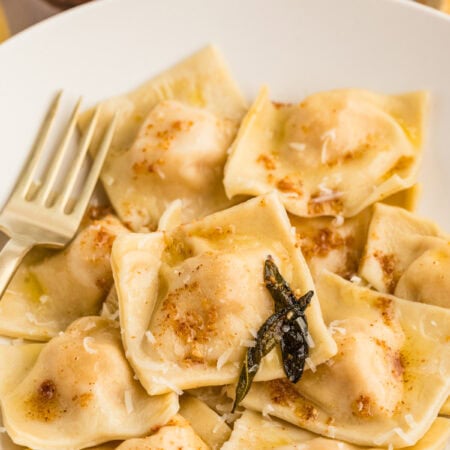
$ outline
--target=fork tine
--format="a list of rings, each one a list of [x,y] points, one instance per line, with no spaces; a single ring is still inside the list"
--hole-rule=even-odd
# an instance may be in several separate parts
[[[75,160],[71,167],[65,183],[62,192],[55,205],[55,207],[63,211],[66,207],[71,194],[77,179],[80,173],[82,165],[93,136],[100,112],[100,104],[96,109],[90,122],[88,129],[83,137],[80,147]]]
[[[20,177],[20,181],[17,187],[20,196],[24,198],[29,194],[29,191],[44,149],[51,128],[53,124],[56,113],[58,109],[63,92],[59,90],[54,100],[40,129],[34,148],[31,159],[25,168],[24,172]]]
[[[80,196],[76,203],[72,213],[76,218],[79,224],[83,216],[96,184],[106,156],[111,144],[117,123],[118,113],[116,113],[111,121],[109,126],[105,133],[98,151],[95,157],[91,168]]]
[[[59,146],[56,151],[56,153],[52,160],[43,185],[38,192],[37,199],[42,205],[46,203],[53,188],[65,155],[69,146],[68,146],[76,125],[79,110],[81,106],[82,98],[80,97],[74,109],[69,123],[66,129],[66,131]]]

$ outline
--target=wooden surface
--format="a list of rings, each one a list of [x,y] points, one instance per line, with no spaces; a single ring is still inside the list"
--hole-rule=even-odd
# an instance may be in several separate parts
[[[3,5],[3,9],[8,21],[8,23],[11,34],[14,34],[46,18],[59,12],[59,9],[50,5],[43,0],[0,0],[0,5]]]
[[[0,3],[0,42],[4,41],[5,39],[9,37],[10,33],[9,29],[4,12],[2,8],[2,6]]]

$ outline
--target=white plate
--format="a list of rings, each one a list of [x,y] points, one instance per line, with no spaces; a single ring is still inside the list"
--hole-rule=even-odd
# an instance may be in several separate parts
[[[48,103],[57,89],[63,88],[72,94],[83,94],[89,103],[130,89],[176,61],[210,42],[217,44],[223,51],[238,81],[250,100],[262,83],[269,83],[274,98],[294,101],[314,91],[340,87],[361,87],[387,92],[395,92],[425,88],[432,92],[433,99],[429,142],[427,146],[421,176],[424,186],[420,210],[450,229],[449,197],[450,191],[450,17],[406,0],[186,0],[103,0],[73,10],[44,22],[0,45],[0,205],[4,202],[21,168]]]
[[[450,17],[407,0],[229,0],[225,1],[197,0],[102,0],[55,17],[28,30],[0,46],[0,205],[5,201],[29,149],[43,113],[51,97],[57,89],[63,88],[74,94],[81,93],[91,102],[132,88],[174,62],[210,42],[216,43],[223,51],[235,75],[248,97],[252,99],[261,83],[269,83],[274,98],[282,100],[297,100],[314,91],[339,87],[361,87],[387,92],[394,92],[426,88],[432,92],[433,100],[429,142],[427,146],[421,176],[424,186],[419,212],[437,220],[450,230],[449,197],[450,193]]]

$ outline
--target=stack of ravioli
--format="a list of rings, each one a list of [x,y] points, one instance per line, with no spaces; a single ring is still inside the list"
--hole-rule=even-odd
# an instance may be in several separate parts
[[[62,252],[35,250],[27,256],[0,301],[0,358],[1,448],[43,450],[115,449],[119,450],[180,449],[391,449],[443,450],[450,436],[450,328],[450,237],[432,222],[413,214],[428,97],[424,92],[384,95],[362,90],[338,90],[313,94],[300,103],[282,104],[271,101],[265,87],[249,108],[217,50],[208,46],[132,92],[101,104],[100,121],[104,128],[113,114],[118,113],[118,127],[101,178],[111,204],[111,210],[92,208],[74,241]],[[255,346],[258,328],[274,313],[273,299],[264,284],[263,267],[269,254],[295,293],[315,292],[307,313],[309,353],[301,380],[294,384],[285,377],[281,353],[277,346],[264,357],[249,392],[234,413],[230,413],[237,382],[247,350]],[[83,131],[92,114],[89,110],[79,120]],[[93,153],[102,135],[101,126],[94,138]]]

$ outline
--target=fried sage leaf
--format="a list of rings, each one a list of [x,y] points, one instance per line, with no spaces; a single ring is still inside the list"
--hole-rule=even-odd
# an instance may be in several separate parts
[[[275,304],[275,313],[268,318],[260,328],[256,337],[256,345],[248,349],[236,388],[236,393],[232,413],[247,394],[260,365],[262,358],[268,354],[280,342],[284,370],[288,379],[295,384],[302,376],[306,359],[309,353],[307,320],[304,313],[313,296],[313,292],[309,291],[301,297],[297,297],[281,275],[270,255],[265,261],[264,270],[264,280],[267,288],[271,294]]]
[[[287,307],[294,306],[304,311],[309,304],[314,294],[313,291],[309,291],[304,295],[298,298],[294,293],[287,282],[282,276],[272,258],[269,254],[265,261],[264,270],[264,280],[266,288],[268,289],[275,303],[275,311]]]
[[[262,358],[270,352],[281,339],[281,330],[285,318],[290,310],[286,309],[276,313],[269,317],[259,330],[255,339],[256,345],[248,349],[242,370],[241,371],[236,390],[236,395],[232,411],[233,412],[237,406],[247,394],[251,386],[251,384],[259,368]]]
[[[286,307],[292,307],[292,314],[286,318],[282,328],[281,347],[282,357],[284,370],[288,379],[294,383],[298,382],[303,373],[305,361],[309,354],[309,348],[307,339],[308,333],[308,326],[304,313],[313,296],[313,291],[309,291],[301,297],[297,297],[279,271],[273,260],[270,256],[265,260],[264,273],[264,277],[265,285],[273,297],[275,304],[275,310]]]
[[[307,326],[303,316],[294,314],[292,318],[285,320],[282,327],[283,332],[281,342],[281,350],[284,370],[287,377],[292,383],[297,383],[300,379],[303,373],[305,362],[309,354],[309,347],[307,341],[306,335],[308,332]],[[305,326],[299,324],[299,320],[303,322]]]

